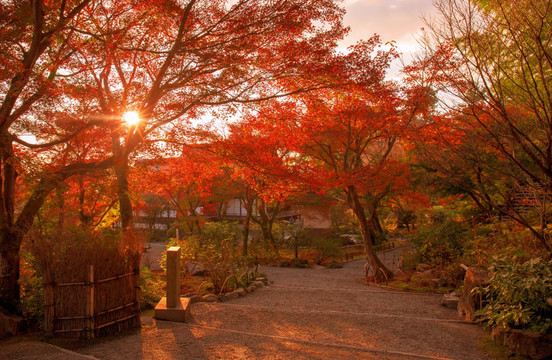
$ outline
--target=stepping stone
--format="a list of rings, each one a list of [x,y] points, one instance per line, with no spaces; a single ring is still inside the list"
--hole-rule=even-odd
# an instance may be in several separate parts
[[[217,295],[211,294],[206,294],[208,295],[204,295],[201,299],[201,301],[206,302],[217,302],[219,300]]]

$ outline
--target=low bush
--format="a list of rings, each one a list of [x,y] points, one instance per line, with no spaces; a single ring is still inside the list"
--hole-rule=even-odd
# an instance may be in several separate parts
[[[529,329],[543,333],[552,334],[552,306],[546,301],[552,297],[552,260],[537,258],[520,263],[511,258],[497,259],[489,269],[493,274],[488,286],[480,288],[476,291],[484,295],[487,303],[485,307],[476,314],[480,316],[480,321],[486,323],[491,326],[495,325],[517,329]]]
[[[412,242],[416,248],[419,255],[419,262],[435,266],[441,266],[449,264],[462,256],[464,252],[464,246],[468,233],[468,229],[466,225],[452,219],[444,212],[437,211],[430,216],[431,221],[430,223],[420,227],[419,231],[412,237]]]
[[[148,267],[142,266],[140,272],[140,278],[139,282],[140,288],[140,306],[141,310],[149,309],[154,308],[158,303],[165,293],[165,281],[163,281],[157,276],[150,271]]]
[[[238,255],[237,240],[239,232],[235,223],[221,222],[206,223],[200,236],[190,236],[181,240],[172,239],[167,246],[179,246],[181,249],[181,257],[184,267],[190,261],[200,262],[205,269],[209,277],[213,292],[218,294],[227,290],[226,286],[232,283],[226,279],[233,276],[239,279],[246,270],[256,267],[256,259],[250,256],[244,257]]]
[[[44,317],[44,287],[42,278],[33,267],[29,258],[31,256],[27,251],[23,251],[21,260],[19,286],[20,284],[21,294],[20,312],[24,319],[30,324],[35,324],[39,327],[43,327]]]
[[[323,262],[332,258],[339,258],[341,254],[341,248],[339,239],[325,238],[316,238],[312,240],[312,244],[313,248],[317,251],[318,255],[314,261],[318,264],[324,263]]]
[[[254,257],[262,264],[268,264],[276,262],[280,256],[276,250],[263,242],[264,241],[256,241],[249,244],[248,251],[250,255]]]

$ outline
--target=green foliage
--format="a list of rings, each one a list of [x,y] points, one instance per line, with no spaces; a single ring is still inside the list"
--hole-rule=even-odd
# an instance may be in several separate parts
[[[477,225],[475,228],[470,229],[470,233],[464,246],[464,258],[466,262],[479,264],[481,266],[487,266],[494,261],[495,257],[515,258],[517,262],[527,261],[532,258],[546,256],[537,240],[530,231],[510,222],[500,222],[497,220],[496,222]]]
[[[286,221],[275,221],[273,227],[273,231],[276,244],[279,248],[285,248],[290,249],[301,246],[304,246],[308,244],[306,233],[301,229],[299,224],[291,224]]]
[[[21,293],[21,297],[20,310],[23,317],[30,323],[38,324],[39,326],[43,326],[44,316],[44,287],[42,278],[33,268],[30,261],[32,257],[30,253],[23,251],[22,254],[21,268],[19,282]]]
[[[140,306],[141,310],[150,309],[155,307],[165,292],[164,282],[155,275],[146,267],[142,265],[140,272],[139,287],[140,285]]]
[[[263,241],[256,241],[249,244],[248,250],[250,255],[255,257],[260,263],[267,264],[274,262],[279,258],[278,252]]]
[[[226,281],[229,277],[233,276],[240,277],[243,272],[255,266],[256,262],[255,258],[250,256],[244,257],[238,255],[237,246],[238,235],[239,233],[236,223],[222,222],[211,222],[204,225],[201,236],[190,236],[184,239],[172,239],[167,246],[179,246],[181,249],[181,256],[184,266],[190,261],[196,261],[202,264],[208,272],[214,293],[220,293],[227,290],[225,285],[232,284]]]
[[[413,236],[412,241],[418,252],[421,262],[433,265],[444,265],[459,258],[463,255],[465,242],[468,234],[468,229],[466,225],[452,219],[450,215],[443,211],[434,211],[430,216],[430,223],[420,227],[418,233]]]
[[[552,260],[545,260],[537,258],[521,263],[516,263],[516,259],[506,258],[496,259],[490,270],[493,274],[488,286],[477,289],[486,297],[487,305],[477,313],[482,321],[490,325],[495,325],[519,329],[529,329],[544,333],[552,334],[552,308],[546,301],[552,297]]]
[[[341,249],[340,245],[342,240],[330,238],[314,238],[312,241],[312,246],[318,253],[315,259],[315,263],[319,264],[331,258],[338,258],[341,254]]]

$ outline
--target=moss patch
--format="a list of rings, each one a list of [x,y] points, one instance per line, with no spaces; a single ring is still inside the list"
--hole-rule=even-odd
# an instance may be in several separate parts
[[[503,346],[496,344],[492,339],[490,335],[482,337],[479,341],[478,347],[490,357],[493,359],[500,360],[506,359],[513,360],[527,360],[530,358],[520,355],[514,354],[507,348]]]

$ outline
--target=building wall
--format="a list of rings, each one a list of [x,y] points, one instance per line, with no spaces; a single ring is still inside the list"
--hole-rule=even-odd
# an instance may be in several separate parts
[[[330,207],[326,206],[304,205],[302,212],[303,227],[306,229],[331,229],[331,211]]]
[[[246,209],[242,206],[241,201],[240,199],[231,199],[228,203],[226,208],[226,212],[225,215],[232,216],[245,216],[248,214],[247,213]]]

